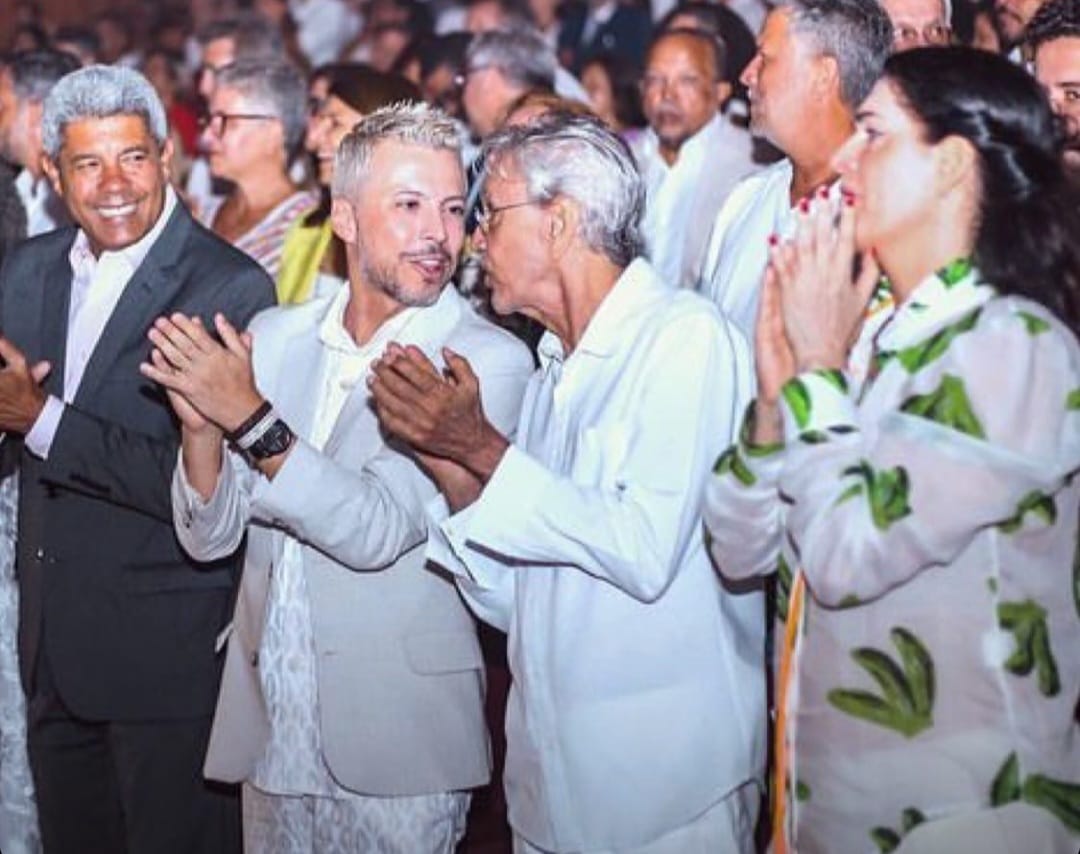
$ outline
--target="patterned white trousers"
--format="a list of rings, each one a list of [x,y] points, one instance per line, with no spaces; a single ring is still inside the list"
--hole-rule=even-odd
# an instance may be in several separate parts
[[[351,794],[331,797],[271,795],[245,783],[242,790],[244,854],[451,854],[464,834],[470,799],[469,792],[453,792],[411,797],[374,797]]]

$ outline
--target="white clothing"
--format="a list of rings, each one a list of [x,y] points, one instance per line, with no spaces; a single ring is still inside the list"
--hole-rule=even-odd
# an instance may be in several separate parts
[[[470,793],[450,792],[408,797],[375,798],[350,794],[333,798],[268,796],[249,784],[242,787],[244,854],[358,854],[363,851],[384,854],[453,854],[466,829]]]
[[[290,0],[289,9],[297,28],[297,43],[313,68],[337,60],[342,50],[359,31],[360,23],[359,16],[341,0]]]
[[[44,175],[35,180],[29,170],[23,169],[15,178],[14,185],[26,214],[27,224],[27,237],[34,237],[53,230],[68,223],[70,219],[63,199],[55,193],[50,182]]]
[[[65,406],[74,400],[87,365],[108,322],[126,286],[165,228],[177,204],[176,195],[170,186],[166,186],[163,208],[151,229],[135,243],[116,251],[104,251],[95,259],[84,231],[80,228],[69,252],[73,275],[70,295],[65,352],[63,401],[50,394],[37,419],[25,437],[25,446],[33,453],[43,459],[47,457]]]
[[[556,66],[553,87],[556,94],[563,98],[577,101],[585,105],[589,105],[589,96],[577,77],[565,68],[557,64]]]
[[[716,218],[705,255],[697,290],[716,304],[749,340],[753,340],[761,283],[768,262],[768,236],[792,237],[796,223],[796,211],[789,201],[794,167],[789,159],[783,159],[740,182],[732,191]],[[840,191],[837,183],[829,190],[834,195]]]
[[[539,343],[540,366],[527,387],[517,434],[476,503],[447,519],[444,504],[430,504],[429,558],[453,572],[466,599],[482,619],[509,633],[508,655],[513,678],[506,720],[508,749],[504,776],[511,828],[534,846],[557,852],[634,847],[686,824],[763,771],[765,732],[763,599],[757,590],[736,596],[722,587],[705,551],[700,522],[702,490],[712,462],[731,436],[752,385],[749,349],[743,337],[699,296],[664,285],[642,258],[628,267],[596,311],[575,350],[568,356],[550,331]]]
[[[712,226],[721,207],[736,184],[758,168],[753,160],[753,142],[749,133],[733,125],[718,112],[705,126],[681,146],[674,164],[669,166],[661,156],[659,138],[650,127],[634,142],[634,154],[646,185],[647,198],[643,226],[648,258],[663,280],[684,287],[693,287],[699,277]]]

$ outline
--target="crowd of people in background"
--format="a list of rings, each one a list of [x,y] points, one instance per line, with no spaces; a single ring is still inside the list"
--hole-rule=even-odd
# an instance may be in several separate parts
[[[514,854],[1075,853],[1080,835],[1080,0],[126,0],[93,20],[54,20],[33,0],[18,0],[0,49],[0,843],[4,854],[461,852],[473,793],[497,772]],[[510,692],[492,721],[481,623],[504,637]],[[492,728],[505,733],[505,760],[492,764]]]

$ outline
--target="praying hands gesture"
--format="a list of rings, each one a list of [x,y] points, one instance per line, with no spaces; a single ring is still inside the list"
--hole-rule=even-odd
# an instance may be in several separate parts
[[[442,349],[447,368],[442,375],[418,347],[390,344],[382,357],[374,363],[369,383],[376,412],[383,429],[410,445],[419,461],[435,480],[452,510],[456,511],[476,500],[509,444],[484,415],[481,404],[479,383],[467,360],[447,348]]]
[[[755,334],[755,348],[758,382],[753,441],[763,444],[779,441],[782,433],[779,406],[780,390],[796,374],[815,369],[845,368],[850,349],[860,329],[871,294],[881,273],[872,253],[858,253],[855,244],[855,211],[848,199],[834,200],[823,197],[800,204],[800,218],[793,241],[773,241],[765,275]],[[861,264],[857,278],[853,273],[857,256]]]
[[[31,429],[44,407],[46,396],[41,384],[49,374],[51,367],[48,362],[43,361],[31,366],[21,351],[8,339],[0,336],[0,406],[0,431],[27,432]]]

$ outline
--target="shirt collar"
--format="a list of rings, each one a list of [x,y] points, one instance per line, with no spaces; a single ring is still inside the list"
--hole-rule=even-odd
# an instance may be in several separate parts
[[[346,282],[331,299],[319,327],[319,339],[325,347],[345,355],[358,355],[381,352],[392,340],[404,345],[415,344],[425,351],[444,340],[449,329],[457,321],[460,301],[452,283],[447,283],[435,304],[425,307],[407,307],[383,323],[368,342],[361,346],[357,345],[345,327],[344,316],[351,294],[351,287]]]
[[[880,359],[887,359],[889,355],[926,339],[943,328],[966,316],[987,302],[996,292],[992,286],[984,282],[980,273],[969,259],[957,259],[926,277],[902,304],[898,306],[888,324],[883,327],[877,343]]]
[[[673,164],[669,165],[663,159],[659,151],[659,139],[652,127],[648,128],[646,135],[650,159],[654,160],[657,166],[668,172],[702,160],[717,147],[717,138],[724,132],[723,124],[726,120],[718,111],[715,116],[681,145]]]
[[[163,208],[153,226],[144,236],[134,243],[119,250],[103,252],[101,258],[108,256],[122,262],[133,272],[140,266],[164,230],[177,204],[176,195],[171,185],[166,185]],[[89,266],[92,270],[101,259],[94,256],[85,231],[80,227],[69,253],[69,259],[74,270]]]
[[[657,290],[666,288],[660,281],[650,264],[642,258],[638,258],[625,268],[612,288],[597,307],[572,355],[582,353],[602,358],[612,355],[625,338],[625,321],[645,303],[653,299]],[[537,348],[541,363],[545,365],[552,361],[564,362],[567,358],[560,339],[549,330],[541,339]]]

